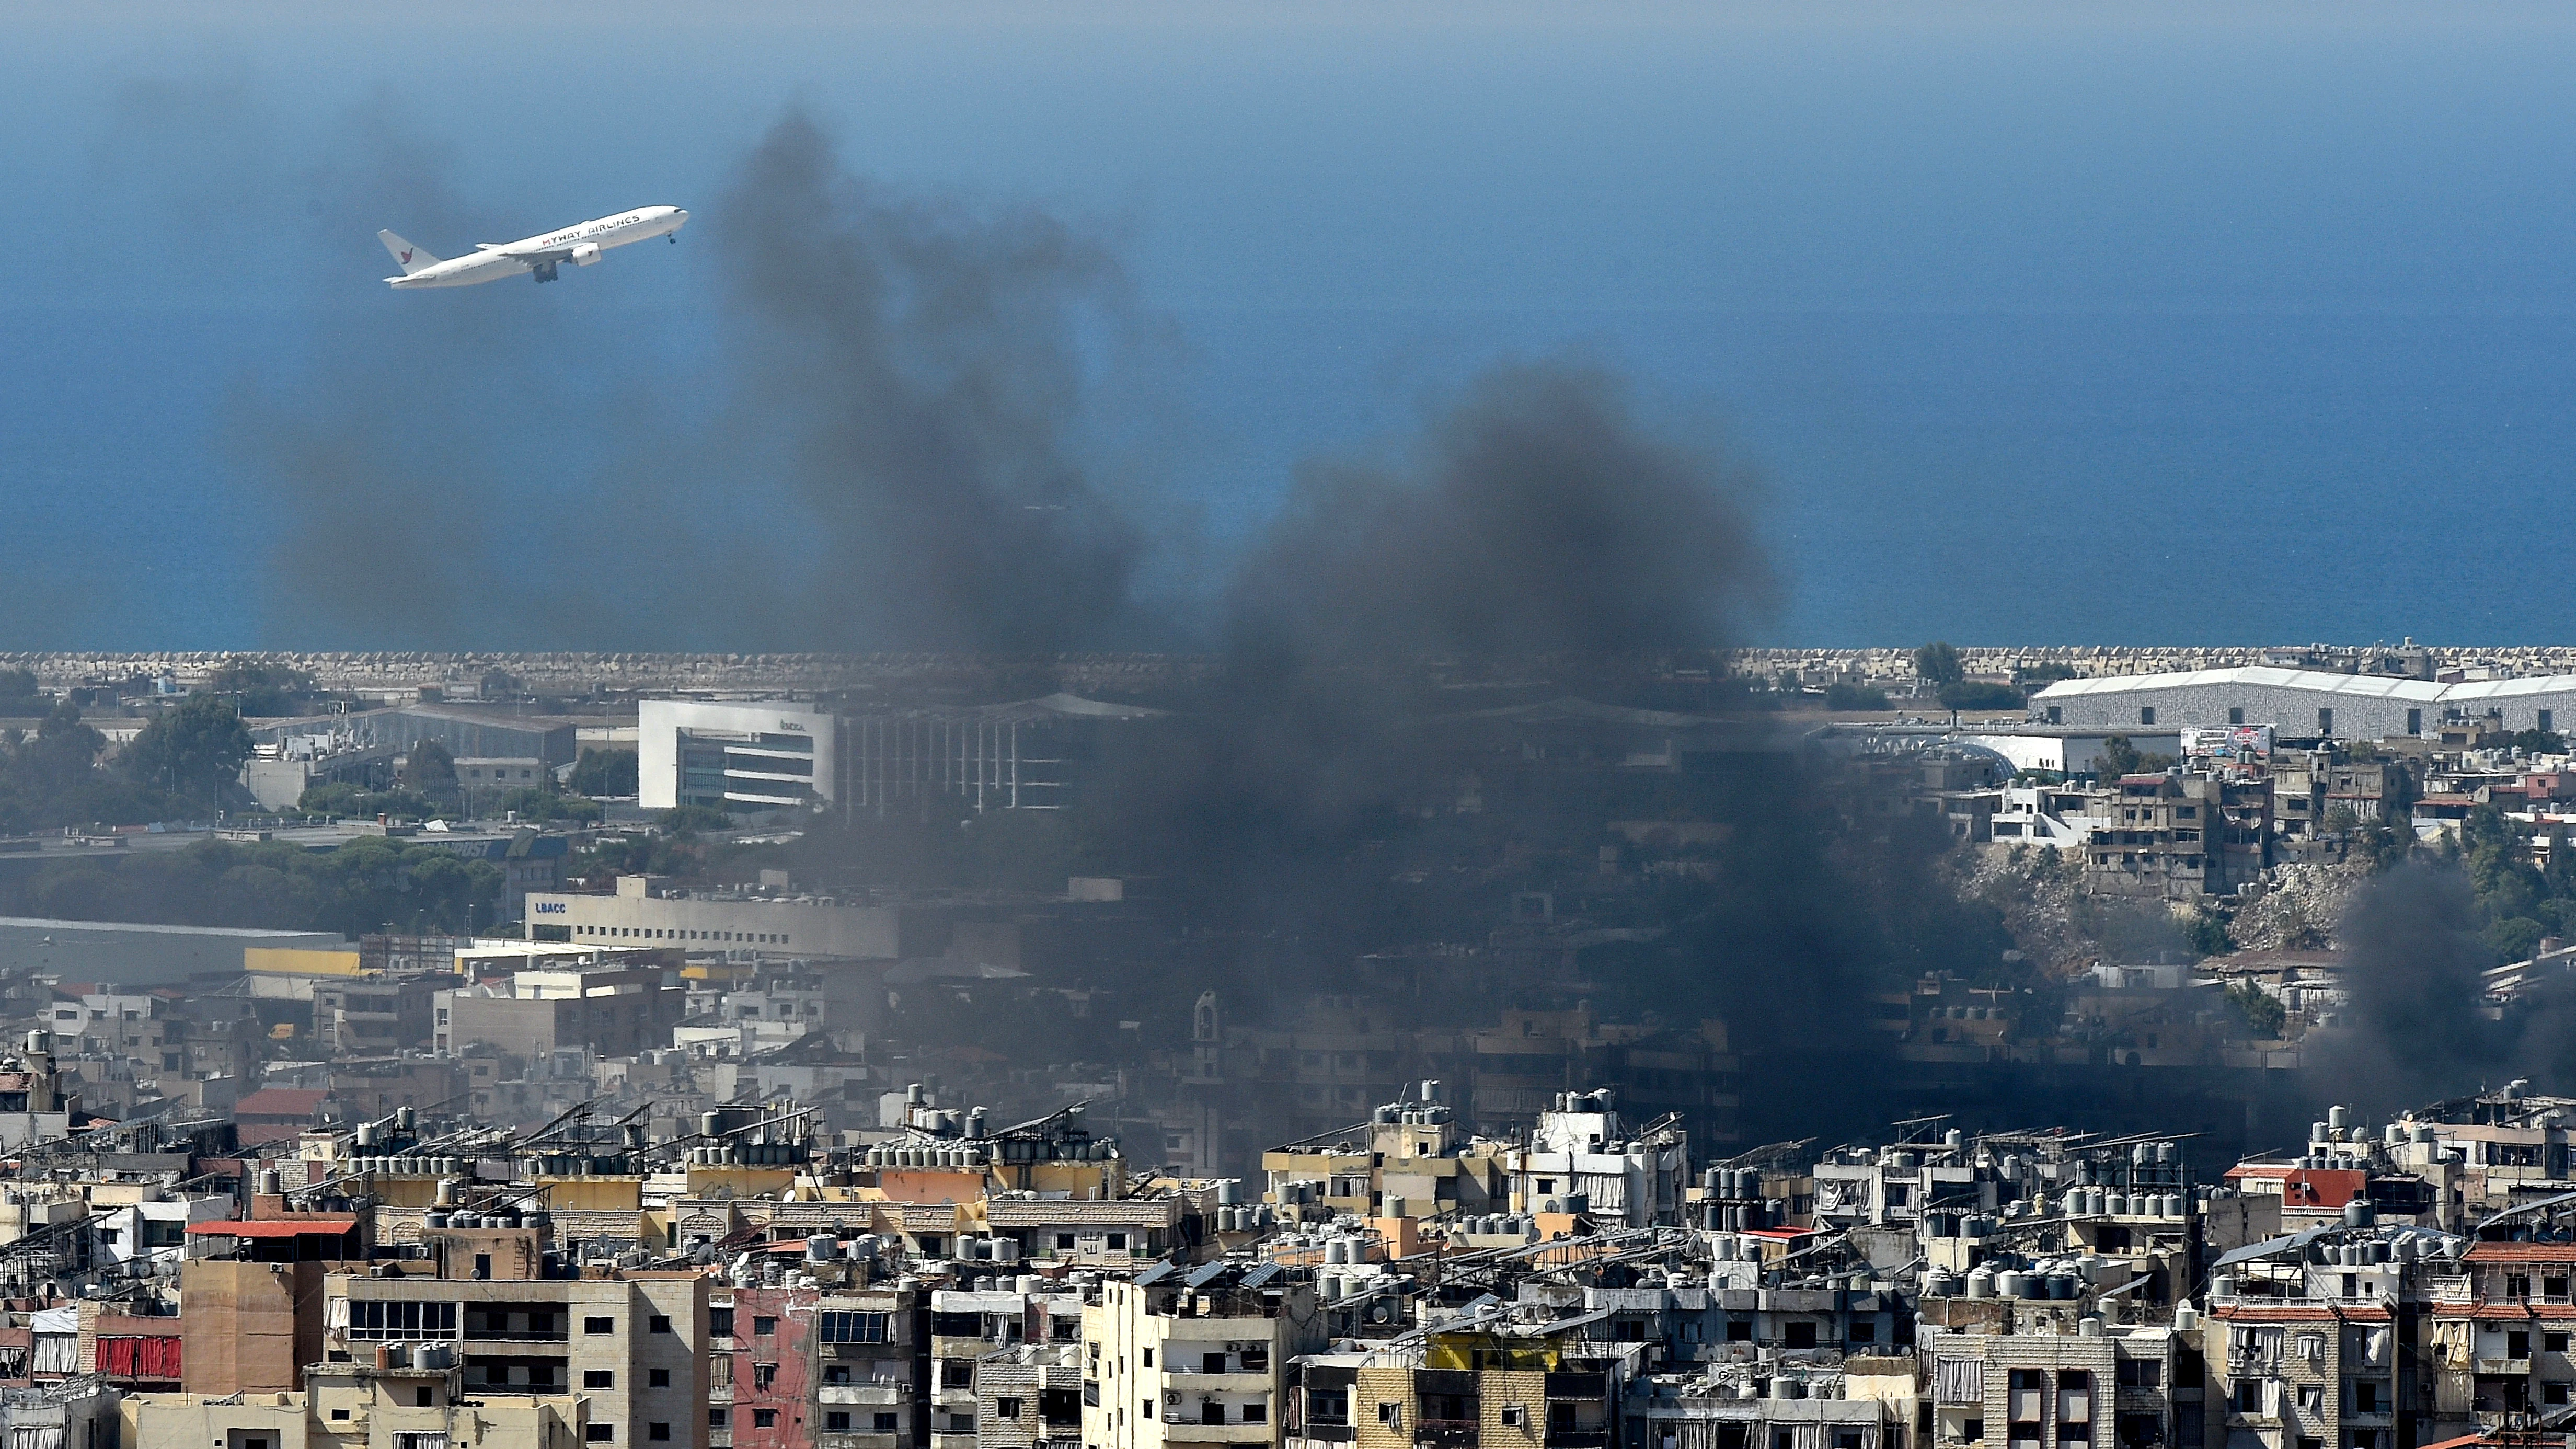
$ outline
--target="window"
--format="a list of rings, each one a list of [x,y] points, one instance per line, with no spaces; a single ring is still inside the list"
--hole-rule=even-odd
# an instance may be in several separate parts
[[[584,1388],[606,1389],[614,1386],[614,1372],[607,1370],[584,1370],[583,1383]]]
[[[2125,1359],[2117,1364],[2117,1382],[2124,1387],[2154,1388],[2159,1385],[2162,1365],[2158,1361]]]
[[[2409,734],[2420,734],[2422,729],[2422,713],[2419,707],[2406,710],[2406,719],[2405,732]]]
[[[846,1412],[826,1412],[824,1416],[824,1428],[826,1433],[839,1433],[848,1432],[850,1427],[850,1414]]]
[[[1246,1402],[1241,1409],[1241,1422],[1245,1424],[1261,1424],[1266,1422],[1266,1405],[1258,1402]]]
[[[777,1410],[768,1408],[754,1408],[753,1413],[753,1423],[755,1428],[775,1428]]]
[[[334,1420],[347,1420],[352,1416],[348,1409],[334,1409],[329,1416]]]
[[[668,1334],[672,1332],[669,1317],[661,1315],[653,1315],[648,1320],[648,1332],[652,1334]]]
[[[2524,1359],[2529,1357],[2530,1334],[2526,1331],[2513,1331],[2506,1334],[2507,1352],[2506,1357],[2514,1359]]]
[[[1875,1342],[1876,1325],[1874,1321],[1866,1318],[1855,1318],[1849,1325],[1848,1341],[1855,1344],[1871,1344]]]
[[[1506,1427],[1519,1428],[1526,1427],[1527,1421],[1526,1407],[1521,1404],[1505,1404],[1501,1412],[1501,1423]]]
[[[1726,1342],[1752,1342],[1754,1323],[1749,1319],[1733,1319],[1726,1324],[1725,1332]]]
[[[1818,1341],[1816,1324],[1811,1321],[1793,1321],[1784,1326],[1784,1346],[1794,1349],[1806,1349],[1815,1347]]]
[[[760,1315],[753,1318],[753,1336],[767,1336],[776,1334],[777,1319],[773,1316]]]
[[[725,1429],[730,1427],[730,1409],[725,1407],[711,1407],[708,1414],[709,1428],[714,1429]]]
[[[2554,716],[2552,710],[2542,709],[2537,712],[2537,729],[2544,733],[2554,733]]]
[[[892,1433],[897,1431],[899,1417],[893,1413],[875,1413],[872,1418],[872,1431],[878,1433]]]
[[[999,1397],[995,1404],[995,1414],[997,1418],[1005,1420],[1017,1420],[1020,1416],[1022,1400],[1017,1397]]]
[[[648,1387],[659,1388],[670,1388],[670,1371],[666,1369],[653,1369],[648,1371]]]
[[[592,1442],[613,1442],[615,1438],[615,1429],[613,1424],[593,1423],[587,1426],[585,1433],[586,1440]]]
[[[487,1254],[474,1254],[472,1276],[478,1280],[488,1280],[491,1275],[491,1255]],[[600,1426],[593,1426],[594,1429]]]
[[[1395,1402],[1379,1402],[1378,1407],[1378,1421],[1384,1425],[1399,1425],[1402,1421],[1400,1404]]]
[[[2563,1406],[2570,1403],[2570,1383],[2563,1381],[2550,1381],[2543,1384],[2543,1397],[2546,1404],[2554,1406]]]
[[[945,1388],[971,1388],[973,1377],[973,1361],[961,1359],[942,1359],[940,1363],[940,1387]]]
[[[1154,1402],[1150,1397],[1140,1401],[1140,1417],[1147,1420],[1154,1419]]]
[[[2317,712],[2317,731],[2320,736],[2330,736],[2333,732],[2333,710],[2329,708],[2320,708]]]
[[[734,1332],[734,1310],[730,1307],[710,1309],[709,1318],[709,1332],[715,1336],[731,1337]]]
[[[1129,1234],[1122,1232],[1112,1232],[1106,1235],[1106,1249],[1114,1252],[1127,1250]]]
[[[753,1386],[756,1391],[765,1391],[774,1388],[778,1365],[774,1363],[754,1363]]]
[[[2544,1334],[2544,1348],[2547,1353],[2567,1353],[2569,1348],[2569,1334],[2563,1330]]]
[[[653,1422],[648,1425],[648,1440],[655,1441],[669,1441],[671,1437],[670,1426],[667,1422]]]
[[[615,1326],[613,1317],[593,1316],[585,1316],[584,1321],[584,1334],[595,1335],[613,1334]]]
[[[1076,1247],[1076,1239],[1073,1233],[1057,1233],[1055,1237],[1055,1246],[1058,1251],[1073,1251]]]
[[[2245,722],[2244,710],[2241,706],[2228,708],[2228,725],[2241,725]]]
[[[1154,1366],[1154,1349],[1149,1346],[1141,1350],[1141,1367],[1149,1369]]]
[[[2139,724],[2151,726],[2155,723],[2155,709],[2151,706],[2140,708],[2139,715]]]

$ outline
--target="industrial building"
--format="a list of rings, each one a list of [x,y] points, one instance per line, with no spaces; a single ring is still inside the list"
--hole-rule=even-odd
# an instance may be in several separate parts
[[[129,987],[181,984],[196,975],[240,973],[244,968],[246,949],[337,951],[345,944],[338,933],[182,926],[142,923],[0,917],[0,971],[55,976],[72,980],[110,980]]]
[[[800,956],[887,959],[936,953],[945,942],[946,918],[939,912],[892,907],[847,906],[815,898],[779,899],[757,895],[659,895],[647,877],[620,877],[615,895],[532,892],[525,898],[528,939],[605,946],[690,944],[684,949],[792,952]]]
[[[2059,680],[2031,695],[2030,704],[2049,724],[2091,729],[2173,729],[2186,726],[2269,725],[2283,739],[2322,737],[2369,739],[2436,733],[2443,724],[2482,723],[2500,732],[2555,731],[2560,721],[2576,724],[2576,674],[2447,683],[2419,679],[2267,667],[2237,667],[2172,673]]]

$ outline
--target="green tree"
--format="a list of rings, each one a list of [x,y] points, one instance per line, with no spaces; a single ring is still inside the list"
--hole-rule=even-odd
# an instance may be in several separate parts
[[[2023,693],[2010,685],[1964,680],[1956,680],[1941,686],[1939,697],[1945,708],[1956,710],[2011,710],[2023,708],[2027,702]]]
[[[21,668],[0,670],[0,717],[25,718],[41,714],[45,706],[34,672]]]
[[[311,674],[248,656],[231,656],[214,672],[202,693],[235,699],[241,715],[251,717],[275,717],[300,713],[303,699],[312,692]]]
[[[655,822],[664,834],[687,839],[704,832],[719,831],[731,828],[732,822],[724,812],[703,806],[685,805],[663,812]]]
[[[2515,733],[2510,743],[2527,755],[2540,754],[2560,754],[2566,751],[2564,736],[2556,732],[2537,729],[2530,729]]]
[[[2184,935],[2193,952],[2204,958],[2226,954],[2235,944],[2229,936],[2225,920],[2213,912],[2195,911],[2184,924]]]
[[[1918,677],[1937,686],[1959,682],[1964,676],[1964,668],[1957,650],[1947,642],[1935,641],[1917,649],[1912,657]]]
[[[2094,771],[2098,779],[2104,782],[2113,782],[2125,775],[2157,773],[2169,768],[2174,762],[2172,757],[2158,753],[2138,751],[2126,735],[2114,735],[2106,738],[2100,747],[2094,763]]]
[[[572,791],[583,796],[598,797],[631,797],[638,794],[639,771],[637,751],[629,749],[604,749],[583,748],[568,783]]]
[[[1890,702],[1883,689],[1839,682],[1828,686],[1825,695],[1826,708],[1833,711],[1884,711],[1890,708]]]
[[[497,814],[515,812],[520,821],[543,822],[561,820],[588,822],[600,820],[604,812],[597,802],[584,796],[563,794],[540,787],[522,787],[503,792],[492,807]]]
[[[453,810],[461,806],[461,790],[452,753],[442,742],[421,738],[413,742],[407,752],[401,775],[401,788],[431,802],[436,809]]]
[[[220,806],[228,790],[236,790],[239,770],[252,751],[252,738],[230,701],[206,694],[187,698],[146,725],[118,760],[121,772],[139,787],[162,790],[201,806]]]
[[[2286,1024],[2286,1009],[2280,1001],[2249,980],[2241,980],[2226,990],[2225,998],[2252,1035],[2261,1040],[2280,1040]]]

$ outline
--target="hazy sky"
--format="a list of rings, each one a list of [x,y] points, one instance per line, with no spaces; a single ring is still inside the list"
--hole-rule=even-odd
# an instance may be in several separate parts
[[[1721,434],[1770,480],[1765,519],[1793,588],[1775,639],[1906,642],[1928,630],[1986,639],[2571,638],[2576,602],[2552,581],[2575,427],[2576,257],[2576,23],[2563,5],[967,5],[900,7],[1,6],[0,481],[22,511],[0,622],[28,644],[250,644],[311,638],[258,581],[276,566],[274,503],[221,439],[242,390],[288,395],[356,326],[408,327],[453,296],[387,293],[377,224],[444,254],[636,204],[703,206],[744,151],[792,103],[826,121],[852,167],[935,198],[1054,211],[1114,249],[1163,345],[1104,405],[1103,434],[1150,464],[1218,543],[1266,512],[1296,460],[1400,434],[1423,399],[1499,355],[1571,346],[1623,368],[1677,428]],[[496,300],[560,331],[516,338],[496,369],[550,361],[476,420],[528,460],[528,530],[563,529],[581,502],[540,479],[598,451],[583,405],[704,348],[706,271],[685,240]],[[392,153],[414,169],[392,179],[345,172]],[[2154,564],[2121,583],[2123,545]]]

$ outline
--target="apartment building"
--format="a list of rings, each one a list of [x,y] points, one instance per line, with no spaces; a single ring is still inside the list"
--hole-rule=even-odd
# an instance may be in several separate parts
[[[2268,778],[2168,773],[2122,777],[2108,818],[2095,832],[2083,858],[2085,888],[2096,894],[2155,899],[2185,899],[2233,892],[2239,885],[2255,881],[2268,861],[2271,826],[2271,783]]]
[[[461,1391],[478,1397],[582,1395],[590,1402],[585,1443],[659,1445],[690,1449],[708,1444],[708,1278],[690,1270],[579,1275],[557,1250],[550,1221],[540,1214],[535,1225],[492,1227],[424,1227],[418,1257],[394,1260],[395,1273],[331,1274],[325,1280],[327,1362],[356,1362],[380,1343],[454,1343]]]
[[[1510,1331],[1495,1325],[1429,1334],[1358,1352],[1327,1352],[1298,1359],[1284,1442],[1293,1449],[1352,1444],[1362,1449],[1604,1449],[1616,1441],[1616,1415],[1622,1380],[1619,1359],[1599,1355],[1576,1322]]]
[[[1315,1285],[1303,1270],[1271,1264],[1251,1268],[1217,1262],[1185,1272],[1167,1263],[1148,1270],[1129,1283],[1105,1283],[1083,1314],[1082,1442],[1093,1449],[1155,1449],[1166,1444],[1269,1444],[1276,1441],[1289,1361],[1322,1348],[1326,1329]]]

